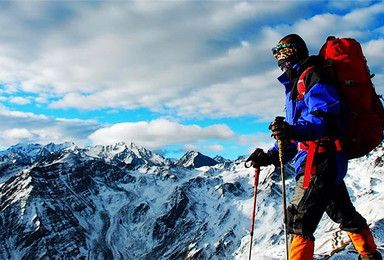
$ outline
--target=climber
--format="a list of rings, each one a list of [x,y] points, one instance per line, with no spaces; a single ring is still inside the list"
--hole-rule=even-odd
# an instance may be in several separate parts
[[[347,173],[348,158],[340,142],[340,125],[343,121],[342,108],[338,92],[334,86],[334,82],[326,69],[322,66],[318,56],[310,56],[305,42],[298,34],[290,34],[281,39],[272,51],[279,68],[284,72],[278,79],[285,87],[286,100],[285,107],[285,118],[278,117],[271,123],[269,128],[274,138],[283,142],[284,146],[284,164],[294,159],[294,164],[296,175],[296,183],[293,196],[287,208],[286,226],[291,238],[289,253],[289,260],[306,260],[313,259],[315,237],[314,233],[324,212],[335,222],[339,224],[342,231],[346,231],[359,255],[359,259],[368,260],[382,260],[381,255],[378,251],[372,234],[365,219],[357,212],[351,201],[343,179]],[[265,152],[259,148],[251,155],[253,166],[256,167],[279,164],[278,147],[276,146]],[[298,83],[299,79],[303,81],[305,88],[305,94],[298,92]],[[306,71],[305,79],[301,79],[301,74]]]

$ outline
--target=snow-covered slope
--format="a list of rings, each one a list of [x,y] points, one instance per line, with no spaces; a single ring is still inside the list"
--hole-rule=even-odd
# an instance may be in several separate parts
[[[244,168],[244,158],[234,161],[210,159],[216,164],[196,164],[196,153],[188,153],[177,164],[144,148],[131,144],[119,143],[115,145],[79,148],[72,143],[57,145],[18,145],[0,153],[0,259],[208,259],[248,259],[249,237],[253,199],[253,169]],[[279,170],[272,166],[262,168],[259,180],[253,250],[253,259],[284,259],[284,239],[282,226],[281,185]],[[352,161],[346,182],[357,208],[369,221],[381,251],[384,244],[384,211],[382,207],[384,192],[384,168],[383,149],[379,148],[368,157]],[[321,260],[343,243],[349,243],[346,235],[338,230],[337,226],[324,217],[316,233],[316,257]],[[329,259],[354,259],[356,255],[352,246],[348,245],[345,250],[334,255]],[[287,197],[291,197],[294,180],[292,170],[287,166]]]

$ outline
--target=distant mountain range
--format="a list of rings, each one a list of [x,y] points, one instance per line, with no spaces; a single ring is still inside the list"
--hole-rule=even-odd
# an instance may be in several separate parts
[[[114,145],[79,148],[74,143],[52,144],[45,145],[36,144],[16,145],[0,153],[0,259],[247,259],[248,255],[253,189],[253,169],[244,168],[244,157],[232,161],[219,157],[211,158],[197,152],[188,152],[176,162],[134,144],[118,143]],[[384,248],[384,210],[382,206],[384,194],[384,152],[382,146],[366,157],[351,161],[349,174],[346,182],[356,206],[370,223],[380,249]],[[278,169],[270,166],[262,168],[260,176],[253,252],[253,259],[282,259],[284,254],[284,237],[282,232],[281,199],[281,183]],[[316,234],[316,259],[323,259],[345,242],[349,243],[345,233],[338,231],[337,226],[324,217]],[[358,257],[350,244],[344,250],[328,259],[349,259]],[[287,165],[286,172],[288,197],[292,195],[293,170]]]

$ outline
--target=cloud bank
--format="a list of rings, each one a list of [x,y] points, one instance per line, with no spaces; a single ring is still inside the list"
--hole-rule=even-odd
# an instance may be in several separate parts
[[[0,126],[4,134],[0,139],[3,147],[19,141],[50,142],[75,141],[83,144],[106,143],[123,140],[136,141],[143,145],[156,149],[175,144],[182,144],[186,147],[205,147],[216,152],[228,148],[222,142],[236,142],[241,146],[244,139],[260,143],[260,134],[239,134],[228,125],[218,124],[214,120],[233,118],[252,117],[259,122],[268,122],[276,115],[283,115],[283,91],[276,80],[280,73],[269,51],[283,35],[294,32],[299,34],[306,40],[311,53],[316,53],[328,35],[356,38],[362,43],[371,71],[376,74],[374,82],[379,93],[384,93],[384,68],[382,64],[384,52],[384,3],[377,1],[328,1],[324,2],[308,1],[137,1],[79,1],[57,2],[40,1],[24,2],[0,2],[0,101],[3,105],[0,110],[0,120],[7,123]],[[96,117],[89,120],[80,120],[65,114],[72,109],[92,112],[149,110],[164,119],[134,120],[128,118],[102,123]],[[27,108],[31,106],[57,112],[55,116],[29,112]],[[202,127],[197,124],[186,124],[187,120],[198,120],[213,119],[211,126]]]
[[[359,38],[365,45],[383,49],[383,42],[374,38],[383,33],[382,25],[377,24],[383,13],[383,2],[370,5],[360,1],[360,6],[348,11],[330,13],[328,8],[337,6],[333,0],[320,8],[325,12],[311,16],[310,8],[317,2],[290,1],[284,2],[233,2],[163,1],[159,2],[132,1],[128,2],[74,2],[60,3],[38,2],[0,2],[0,23],[3,29],[0,33],[0,78],[3,83],[17,85],[14,91],[37,94],[44,93],[48,98],[50,107],[54,109],[71,108],[85,109],[116,108],[133,109],[145,107],[155,111],[171,111],[183,116],[194,117],[214,117],[252,115],[267,117],[279,110],[258,100],[251,102],[245,95],[257,97],[259,93],[277,85],[275,78],[279,73],[270,52],[271,47],[286,33],[297,32],[305,38],[314,53],[319,48],[329,34]],[[280,97],[278,91],[273,91],[267,98],[271,100]],[[299,7],[303,11],[299,20],[292,12]],[[369,60],[375,65],[378,58],[368,53]],[[14,102],[28,102],[20,98]],[[239,98],[233,100],[234,91]],[[348,3],[343,1],[345,7]]]
[[[164,119],[159,119],[149,122],[121,123],[99,129],[90,135],[89,137],[92,142],[96,144],[113,144],[119,142],[119,141],[130,142],[152,149],[157,150],[170,145],[186,143],[194,143],[200,140],[212,139],[219,140],[225,140],[234,136],[234,132],[225,125],[214,125],[203,128],[197,125],[184,125]],[[210,150],[220,150],[219,145],[212,146]]]

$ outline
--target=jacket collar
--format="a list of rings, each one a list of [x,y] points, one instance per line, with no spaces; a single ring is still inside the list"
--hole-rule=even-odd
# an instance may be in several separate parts
[[[309,67],[312,66],[317,66],[321,65],[321,61],[319,56],[315,55],[311,56],[310,56],[298,62],[290,69],[285,72],[292,83],[295,83],[303,72]]]
[[[288,70],[278,77],[279,82],[285,86],[285,92],[286,94],[292,91],[302,72],[310,66],[319,65],[321,64],[320,58],[317,56],[310,56],[300,61],[296,64],[289,70]],[[296,93],[291,93],[291,99],[295,94]],[[297,92],[294,88],[294,92]]]

